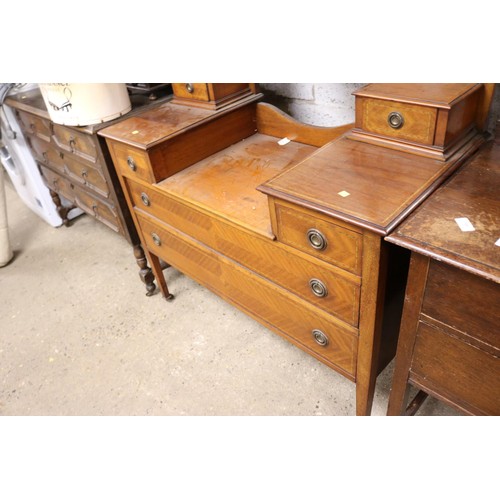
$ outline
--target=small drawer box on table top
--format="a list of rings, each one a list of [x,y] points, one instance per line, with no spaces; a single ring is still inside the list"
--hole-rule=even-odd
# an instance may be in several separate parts
[[[176,104],[181,104],[215,110],[235,102],[248,95],[256,92],[256,88],[255,84],[247,83],[172,83],[172,87],[174,94],[173,102]]]
[[[466,141],[479,130],[483,129],[493,87],[485,84],[370,84],[355,92],[356,100],[356,125],[352,136],[359,140],[379,144],[396,149],[411,151],[418,154],[443,160],[448,158]]]
[[[386,240],[412,250],[412,256],[394,375],[388,410],[389,415],[414,414],[425,395],[429,394],[468,414],[481,415],[500,415],[500,197],[500,144],[490,141],[442,187]],[[407,408],[408,391],[411,385],[421,390],[415,402]],[[472,231],[463,231],[455,219],[467,218],[472,225]]]
[[[385,243],[382,239],[419,204],[483,142],[482,136],[474,136],[446,161],[393,150],[351,139],[346,133],[352,126],[325,128],[301,124],[269,105],[258,102],[251,96],[214,111],[172,103],[100,131],[108,143],[132,213],[162,292],[171,298],[159,261],[164,260],[221,296],[291,342],[356,383],[356,413],[370,414],[377,375],[394,356],[402,304],[409,252]]]

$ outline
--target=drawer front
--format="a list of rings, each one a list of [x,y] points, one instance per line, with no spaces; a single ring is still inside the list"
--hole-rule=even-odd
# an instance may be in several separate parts
[[[16,110],[16,117],[20,126],[25,133],[30,135],[34,135],[43,140],[50,143],[52,133],[51,130],[51,122],[45,119],[22,111]]]
[[[500,285],[437,261],[431,260],[428,273],[427,284],[422,306],[422,313],[495,348],[500,349],[500,337],[499,333],[500,317]]]
[[[26,140],[33,153],[36,160],[57,169],[62,173],[64,172],[64,162],[62,157],[62,153],[59,152],[55,146],[40,139],[36,136],[27,136]]]
[[[133,179],[139,179],[151,183],[155,182],[152,172],[150,161],[147,153],[138,149],[124,145],[114,141],[106,140],[113,158],[113,162],[117,170],[124,176]]]
[[[75,195],[75,203],[83,210],[115,231],[120,232],[121,226],[117,212],[114,206],[99,199],[94,197],[89,193],[83,189],[79,188],[78,186],[74,186],[73,188]]]
[[[386,136],[392,138],[399,139],[429,145],[433,145],[436,125],[437,113],[436,108],[374,99],[364,98],[362,101],[362,119],[361,128],[366,131]],[[394,126],[390,125],[391,120]]]
[[[64,156],[64,164],[69,177],[77,183],[88,187],[106,198],[109,197],[110,192],[109,187],[101,170],[93,167],[86,163],[81,162],[69,155]]]
[[[172,89],[174,94],[178,97],[203,101],[208,101],[210,100],[208,88],[206,83],[172,83]]]
[[[223,223],[214,223],[215,242],[213,246],[216,250],[273,282],[290,291],[302,299],[349,324],[354,326],[358,326],[359,318],[360,280],[331,266],[322,264],[315,259],[309,259],[279,242],[255,235]]]
[[[361,269],[362,235],[339,225],[334,224],[306,213],[275,202],[275,209],[277,227],[275,229],[278,240],[297,249],[360,276]]]
[[[306,305],[288,292],[186,236],[166,226],[138,214],[138,218],[145,242],[151,251],[184,273],[210,288],[266,325],[274,329],[304,350],[350,378],[355,379],[357,347],[357,335],[342,326],[320,310]]]
[[[43,166],[39,166],[41,171],[45,182],[48,188],[63,196],[70,201],[74,201],[75,195],[72,184],[65,178],[55,173],[49,169]]]
[[[56,124],[54,124],[54,140],[59,147],[66,151],[74,154],[94,163],[97,161],[98,152],[93,137],[80,132],[75,129]]]
[[[425,386],[425,387],[450,400],[467,410],[475,414],[500,415],[500,363],[499,359],[456,338],[443,332],[438,328],[432,327],[421,321],[418,328],[411,366],[410,379]]]

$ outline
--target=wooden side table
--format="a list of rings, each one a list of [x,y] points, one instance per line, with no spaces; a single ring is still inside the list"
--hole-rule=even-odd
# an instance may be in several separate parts
[[[496,141],[489,142],[444,185],[415,212],[386,240],[411,250],[412,254],[404,308],[395,365],[394,379],[389,401],[388,415],[414,415],[427,395],[431,395],[465,413],[475,415],[500,415],[500,160],[500,141],[498,135]],[[408,394],[411,385],[421,390],[407,408]],[[465,217],[472,226],[460,228]]]

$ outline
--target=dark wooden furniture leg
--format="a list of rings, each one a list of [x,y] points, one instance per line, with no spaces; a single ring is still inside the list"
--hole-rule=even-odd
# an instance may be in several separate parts
[[[164,298],[169,301],[173,299],[174,295],[170,293],[163,273],[163,269],[170,266],[153,254],[146,249],[145,251],[148,260],[151,266],[151,271]]]
[[[61,202],[61,200],[59,196],[56,192],[51,189],[49,189],[50,194],[53,201],[56,207],[57,211],[63,222],[63,225],[67,227],[69,226],[69,221],[67,217],[68,212],[72,209],[76,207],[73,206],[69,207],[64,207]]]
[[[409,387],[408,380],[411,366],[411,362],[425,286],[426,282],[429,265],[429,258],[412,252],[409,275],[405,295],[405,305],[402,318],[391,391],[389,399],[387,415],[394,416],[406,415],[406,411],[409,393]],[[409,412],[408,415],[414,414],[418,408],[418,406],[413,413]]]
[[[148,262],[142,247],[139,243],[133,247],[134,255],[136,259],[137,264],[140,268],[139,275],[143,283],[145,284],[147,292],[146,295],[149,296],[153,295],[156,289],[154,282],[155,277],[152,271],[148,266]]]

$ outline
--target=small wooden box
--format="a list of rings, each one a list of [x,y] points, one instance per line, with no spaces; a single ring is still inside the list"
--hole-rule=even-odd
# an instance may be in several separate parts
[[[353,93],[356,99],[356,121],[351,138],[358,140],[434,158],[445,160],[449,157],[475,134],[482,130],[491,99],[490,90],[483,84],[451,83],[453,84],[370,84]]]
[[[174,94],[174,98],[172,102],[176,104],[181,104],[209,109],[218,109],[257,91],[254,83],[172,83],[172,87]]]

